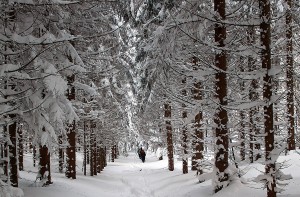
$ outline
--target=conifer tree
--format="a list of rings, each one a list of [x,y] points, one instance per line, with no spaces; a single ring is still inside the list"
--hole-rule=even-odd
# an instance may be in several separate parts
[[[295,150],[295,128],[294,107],[294,71],[293,64],[294,60],[293,51],[293,35],[292,16],[293,0],[286,0],[287,6],[288,6],[286,12],[286,40],[287,38],[286,44],[287,42],[286,49],[287,53],[286,62],[287,67],[286,70],[286,77],[287,83],[286,81],[287,93],[287,107],[288,129],[288,150]]]
[[[215,136],[216,140],[215,157],[215,171],[216,175],[215,186],[214,192],[216,193],[224,188],[223,187],[227,185],[226,183],[229,179],[229,175],[226,171],[229,165],[228,158],[228,152],[229,144],[227,124],[228,122],[228,118],[226,106],[227,106],[227,80],[226,75],[227,65],[226,52],[224,48],[225,47],[226,31],[226,27],[224,23],[222,23],[226,18],[225,10],[226,6],[225,0],[214,0],[214,9],[219,17],[216,22],[215,27],[215,41],[219,49],[216,53],[215,58],[215,67],[218,68],[215,75],[216,84],[215,87],[216,97],[218,100],[218,104],[214,118],[214,122],[216,123]]]
[[[267,197],[276,197],[276,180],[275,176],[276,170],[275,164],[276,160],[272,157],[276,157],[271,153],[274,149],[274,134],[273,106],[273,102],[271,101],[273,93],[272,90],[272,76],[270,76],[269,71],[272,68],[271,61],[271,10],[270,6],[271,4],[270,0],[259,0],[260,14],[261,21],[260,28],[260,37],[262,49],[261,54],[261,59],[262,67],[264,70],[265,74],[263,78],[263,97],[265,102],[264,111],[264,119],[265,141],[265,162],[266,160],[265,169],[265,174],[269,177],[266,181],[267,191]]]
[[[174,164],[173,147],[173,137],[171,121],[172,114],[170,102],[166,102],[164,105],[164,107],[165,111],[164,116],[166,120],[165,121],[166,130],[167,138],[167,148],[168,154],[167,152],[168,158],[168,169],[171,171],[175,170],[174,169]]]

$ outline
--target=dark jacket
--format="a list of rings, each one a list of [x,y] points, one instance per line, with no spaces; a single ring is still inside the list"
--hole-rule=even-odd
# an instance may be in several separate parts
[[[142,161],[145,162],[145,158],[146,154],[144,150],[142,149],[141,148],[139,156]]]

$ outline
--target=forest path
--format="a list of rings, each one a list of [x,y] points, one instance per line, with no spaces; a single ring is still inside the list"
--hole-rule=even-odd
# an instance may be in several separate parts
[[[96,176],[89,176],[89,168],[87,171],[87,176],[84,176],[81,170],[82,168],[82,164],[81,155],[78,154],[77,163],[77,180],[66,179],[64,175],[57,172],[58,169],[54,159],[52,161],[53,165],[52,170],[52,179],[54,183],[52,185],[45,187],[41,187],[34,183],[36,175],[37,169],[32,167],[32,159],[31,155],[25,155],[25,171],[20,172],[20,186],[24,191],[25,197],[100,197],[184,197],[197,196],[190,194],[199,189],[194,171],[182,176],[180,166],[181,162],[177,162],[177,166],[175,166],[175,171],[171,172],[167,169],[167,160],[158,161],[158,159],[153,155],[146,155],[146,162],[144,163],[140,160],[135,152],[130,152],[127,158],[123,156],[113,162],[108,162],[108,164],[102,172]],[[208,196],[212,191],[207,189],[203,196]],[[210,185],[209,181],[207,184]]]
[[[207,181],[203,183],[199,184],[194,172],[183,175],[181,169],[182,162],[175,159],[175,170],[171,172],[167,169],[168,164],[167,159],[160,161],[153,155],[147,155],[145,164],[141,162],[135,152],[130,152],[128,157],[121,156],[113,162],[108,162],[108,164],[102,172],[96,176],[89,176],[89,169],[86,177],[82,171],[82,154],[77,154],[77,180],[67,179],[64,174],[58,173],[58,164],[54,156],[52,159],[52,179],[54,183],[46,187],[41,187],[34,182],[37,174],[37,167],[32,166],[32,154],[25,154],[24,161],[24,169],[26,170],[19,173],[19,187],[24,190],[25,197],[242,197],[252,197],[265,196],[265,190],[258,189],[263,185],[252,182],[244,184],[238,181],[233,181],[231,186],[225,189],[223,192],[213,195],[212,190],[211,181]],[[300,162],[298,153],[292,153],[279,159],[281,161],[287,161],[290,166],[284,170],[286,174],[292,174],[293,178],[286,187],[286,192],[277,196],[280,197],[299,197],[299,191],[300,175],[299,170]],[[249,168],[245,166],[248,172],[244,177],[246,181],[252,179],[261,173],[257,169],[263,170],[264,166],[258,163]]]

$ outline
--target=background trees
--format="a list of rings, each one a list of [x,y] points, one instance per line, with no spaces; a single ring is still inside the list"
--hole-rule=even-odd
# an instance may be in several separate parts
[[[174,170],[173,162],[174,154],[183,158],[183,173],[187,173],[188,158],[191,158],[192,170],[198,171],[200,182],[205,180],[202,175],[214,169],[214,191],[218,192],[230,183],[235,174],[240,175],[238,168],[241,162],[255,162],[261,158],[265,158],[266,170],[265,174],[271,179],[261,179],[268,187],[268,196],[276,196],[276,158],[284,149],[295,150],[296,121],[295,114],[299,115],[297,95],[298,91],[297,46],[294,39],[299,37],[294,25],[299,21],[295,13],[298,5],[291,0],[281,1],[205,1],[185,1],[175,0],[155,1],[129,0],[105,2],[90,0],[82,2],[72,1],[13,1],[1,1],[0,45],[1,53],[0,91],[1,121],[3,126],[1,138],[2,167],[6,176],[2,179],[11,182],[12,186],[18,186],[17,170],[22,170],[22,144],[30,139],[37,153],[35,159],[39,158],[40,173],[37,177],[48,183],[52,182],[50,174],[50,155],[59,157],[60,165],[59,172],[65,171],[68,178],[76,179],[76,152],[83,155],[86,175],[86,166],[90,165],[90,175],[95,175],[101,171],[105,165],[107,155],[113,161],[119,152],[126,154],[127,149],[132,147],[127,141],[148,141],[153,151],[160,147],[168,148],[169,170]],[[206,161],[214,154],[214,163]]]

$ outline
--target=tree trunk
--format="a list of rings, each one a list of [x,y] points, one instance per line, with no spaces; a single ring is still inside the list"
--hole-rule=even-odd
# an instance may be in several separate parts
[[[86,121],[84,121],[83,137],[83,149],[84,153],[83,168],[84,174],[86,177],[86,171],[87,159],[87,155],[86,140]]]
[[[97,175],[97,152],[96,137],[96,124],[94,121],[92,125],[93,127],[92,126],[93,132],[93,136],[92,147],[93,145],[92,151],[93,151],[92,153],[93,157],[92,155],[93,159],[93,174],[96,175]]]
[[[41,181],[44,177],[45,173],[47,170],[47,166],[48,160],[47,162],[48,156],[48,149],[45,144],[44,146],[43,144],[43,147],[42,144],[39,148],[39,177]]]
[[[114,162],[115,157],[114,156],[114,146],[112,144],[111,149],[111,162]]]
[[[8,174],[9,176],[8,169],[8,159],[9,151],[8,140],[9,142],[8,126],[6,125],[5,124],[4,129],[5,142],[4,145],[4,159],[5,157],[3,164],[4,176],[5,174],[6,178],[5,182],[9,181],[8,180]]]
[[[204,147],[203,140],[203,134],[201,130],[201,122],[203,117],[202,112],[203,111],[199,111],[199,113],[195,115],[194,131],[195,131],[193,135],[192,136],[192,165],[191,170],[195,171],[196,170],[197,170],[197,174],[202,174],[203,172],[199,165],[199,160],[203,160],[203,145]],[[192,91],[193,99],[199,101],[202,99],[201,86],[201,82],[195,82],[193,85]],[[193,66],[193,70],[198,70],[198,65],[197,65],[199,60],[195,57],[193,57],[192,60]]]
[[[47,145],[41,145],[39,149],[39,175],[40,180],[47,179],[45,183],[43,184],[47,185],[53,182],[51,181],[50,164],[50,155],[46,146]],[[48,174],[46,178],[45,175],[45,174],[48,170]]]
[[[102,158],[101,156],[102,160],[101,158],[102,162],[101,171],[104,169],[106,164],[105,165],[106,158],[105,149],[104,148],[100,148],[102,149]]]
[[[183,129],[182,134],[182,146],[183,150],[182,163],[183,161],[182,166],[182,170],[183,174],[187,174],[188,172],[188,159],[187,142],[187,129],[185,125],[182,129]],[[186,111],[183,115],[184,118],[187,118]]]
[[[3,160],[3,162],[0,163],[0,166],[3,167],[4,167],[3,164],[4,166],[4,144],[1,144],[0,146],[0,150],[1,160]],[[4,129],[4,128],[3,127],[3,129]],[[4,130],[3,131],[4,133]]]
[[[75,126],[75,122],[74,120],[72,124],[68,126],[67,136],[68,142],[69,143],[67,148],[66,149],[66,173],[65,173],[67,178],[77,179],[76,178],[76,139]]]
[[[245,159],[246,153],[245,136],[245,127],[246,129],[245,119],[246,117],[244,111],[240,111],[240,132],[239,132],[241,144],[240,147],[240,156],[241,161],[244,161]]]
[[[33,167],[37,166],[36,165],[36,147],[37,146],[33,145]]]
[[[100,162],[101,160],[100,164],[102,165],[100,167],[102,172],[103,168],[104,170],[105,164],[105,149],[101,147],[100,150],[101,156],[100,160],[101,158]]]
[[[97,168],[97,173],[100,173],[101,171],[101,150],[100,146],[97,146],[97,154],[96,159],[97,157],[97,165],[96,170]]]
[[[9,174],[8,169],[9,168],[8,163],[9,148],[8,141],[10,140],[9,137],[9,129],[7,125],[8,124],[4,125],[3,129],[5,141],[4,144],[4,159],[5,157],[3,164],[4,175],[6,176],[6,180],[3,181],[8,182],[8,178]],[[9,14],[6,12],[4,12],[4,27],[7,28],[8,24]],[[8,55],[4,55],[4,64],[8,64]],[[7,89],[7,79],[5,79],[4,82],[4,89]],[[4,51],[7,51],[8,49],[8,47],[6,43],[4,46]],[[7,97],[5,94],[4,98],[7,99]]]
[[[108,166],[107,165],[107,148],[105,145],[104,152],[104,167]]]
[[[240,146],[240,157],[241,161],[243,161],[245,160],[246,152],[246,145],[245,141],[246,131],[246,117],[245,112],[244,110],[240,110],[240,124],[239,139],[241,143]],[[240,93],[242,98],[245,90],[245,81],[244,83],[243,79],[239,79],[241,80],[239,84],[240,88]],[[244,66],[244,59],[242,56],[240,59],[240,70],[242,74],[245,71]]]
[[[53,183],[51,177],[51,161],[50,156],[51,156],[49,152],[48,155],[48,160],[47,164],[48,172],[47,180],[47,184],[52,184]]]
[[[258,131],[257,130],[257,126],[256,117],[258,113],[258,107],[252,107],[249,112],[249,122],[250,146],[250,155],[249,157],[251,164],[252,162],[253,164],[255,155],[253,154],[256,152],[255,149],[255,145],[256,137],[255,137]],[[256,91],[258,87],[258,83],[256,79],[254,79],[251,81],[249,94],[249,99],[251,102],[259,100],[258,99],[258,94]],[[252,45],[251,46],[255,43],[254,36],[254,27],[248,27],[247,33],[248,45]],[[256,69],[255,64],[254,58],[250,56],[248,58],[248,67],[250,73]]]
[[[288,126],[288,150],[295,150],[295,131],[294,126],[295,128],[294,111],[294,78],[293,63],[294,59],[293,58],[293,43],[292,36],[293,38],[292,20],[292,16],[291,12],[293,1],[291,0],[286,0],[287,5],[289,6],[286,13],[286,36],[287,44],[286,48],[287,52],[286,62],[287,60],[286,80],[287,80],[286,84],[287,90],[287,106]]]
[[[192,170],[197,170],[197,174],[202,174],[203,172],[200,165],[199,166],[199,161],[203,160],[204,142],[203,144],[204,139],[203,132],[201,128],[203,119],[203,116],[202,111],[199,111],[197,115],[196,113],[194,127],[195,131],[192,137],[192,147],[193,151],[192,158]],[[196,84],[195,82],[192,91],[194,101],[195,100],[200,101],[202,100],[201,83],[202,82],[197,82]],[[196,66],[193,70],[197,70]]]
[[[276,187],[276,183],[275,172],[276,172],[274,159],[271,153],[274,149],[274,135],[273,112],[273,103],[271,102],[272,92],[272,77],[270,76],[268,71],[271,69],[271,51],[270,47],[271,41],[270,42],[271,36],[271,26],[270,28],[271,19],[270,0],[259,0],[259,6],[261,11],[261,15],[260,17],[262,21],[260,25],[260,33],[262,48],[262,67],[266,73],[263,78],[263,97],[266,104],[264,107],[264,116],[265,138],[265,158],[266,162],[265,167],[265,171],[266,175],[271,177],[271,180],[267,178],[267,197],[276,197],[276,193],[275,189]]]
[[[23,140],[24,142],[23,138],[23,134],[22,125],[19,125],[18,130],[18,158],[19,164],[18,162],[19,170],[19,171],[23,171],[24,169],[23,161],[24,149]]]
[[[16,116],[15,114],[11,114],[7,116],[4,117],[9,119],[10,122],[6,125],[4,129],[5,137],[5,149],[4,147],[5,154],[4,169],[4,173],[10,180],[11,186],[16,187],[18,187],[18,174],[17,153],[17,124],[15,120]],[[15,85],[9,77],[5,77],[4,80],[2,79],[4,83],[4,89],[11,91],[15,90]],[[14,20],[14,17],[10,15],[13,13],[8,10],[7,9],[4,13],[4,26],[6,29],[9,22],[9,20]],[[9,63],[8,60],[8,56],[4,54],[4,62],[5,64]],[[7,51],[8,49],[12,51],[12,47],[8,47],[6,43],[4,46],[4,50]],[[8,100],[8,94],[7,96],[5,92],[4,94],[4,98]],[[9,169],[10,167],[10,171],[9,173]],[[10,141],[10,143],[7,142]]]
[[[174,169],[174,164],[173,147],[172,131],[171,118],[171,105],[169,103],[165,103],[167,104],[164,104],[165,111],[165,115],[164,116],[166,120],[165,121],[166,125],[167,137],[167,148],[168,154],[167,152],[168,158],[168,169],[171,171],[175,170]]]
[[[90,163],[90,137],[88,140],[87,138],[86,147],[88,151],[86,151],[86,164],[89,165]]]
[[[75,123],[75,119],[69,126],[68,124],[67,132],[67,136],[68,146],[66,149],[66,157],[67,155],[66,164],[66,177],[69,178],[76,179],[76,142]],[[68,85],[69,87],[67,96],[70,101],[75,99],[75,89],[73,85],[73,84],[75,80],[75,76],[74,74],[68,77],[67,76]]]
[[[58,152],[59,154],[59,172],[62,173],[63,173],[64,163],[64,147],[62,147],[63,145],[63,136],[61,135],[58,136],[59,146]]]
[[[226,74],[227,68],[227,63],[226,54],[225,50],[221,49],[225,47],[226,29],[225,24],[221,24],[222,20],[225,20],[225,0],[214,0],[214,9],[220,17],[220,22],[215,24],[215,41],[220,49],[221,51],[215,55],[215,67],[219,69],[215,75],[216,81],[215,90],[219,105],[216,110],[214,117],[214,121],[216,125],[215,135],[216,137],[215,160],[216,173],[215,193],[223,189],[224,186],[228,185],[229,175],[226,171],[229,165],[228,160],[228,148],[229,144],[228,139],[228,128],[227,130],[228,117],[226,109],[227,103],[227,98],[226,100],[227,92],[227,78]]]
[[[18,173],[17,154],[17,125],[15,121],[8,126],[8,127],[10,139],[11,144],[9,146],[9,155],[10,173],[10,181],[12,186],[14,187],[18,187]],[[9,115],[10,118],[13,119],[17,116],[15,115]]]
[[[95,154],[94,153],[94,142],[95,138],[94,140],[95,135],[94,130],[94,124],[92,120],[90,122],[90,152],[89,150],[90,154],[89,152],[90,159],[89,157],[90,161],[90,176],[93,176],[94,174],[94,165],[95,167],[94,158]]]
[[[119,156],[119,150],[118,143],[116,143],[115,148],[115,154],[116,152],[115,156],[116,160]]]
[[[188,159],[187,142],[187,136],[188,138],[186,122],[187,116],[186,105],[184,104],[182,104],[183,109],[182,114],[183,123],[182,132],[182,170],[183,174],[187,174],[188,172]],[[183,97],[185,97],[187,96],[187,92],[185,88],[186,88],[186,79],[185,77],[182,81],[183,87],[184,85],[182,92]]]

